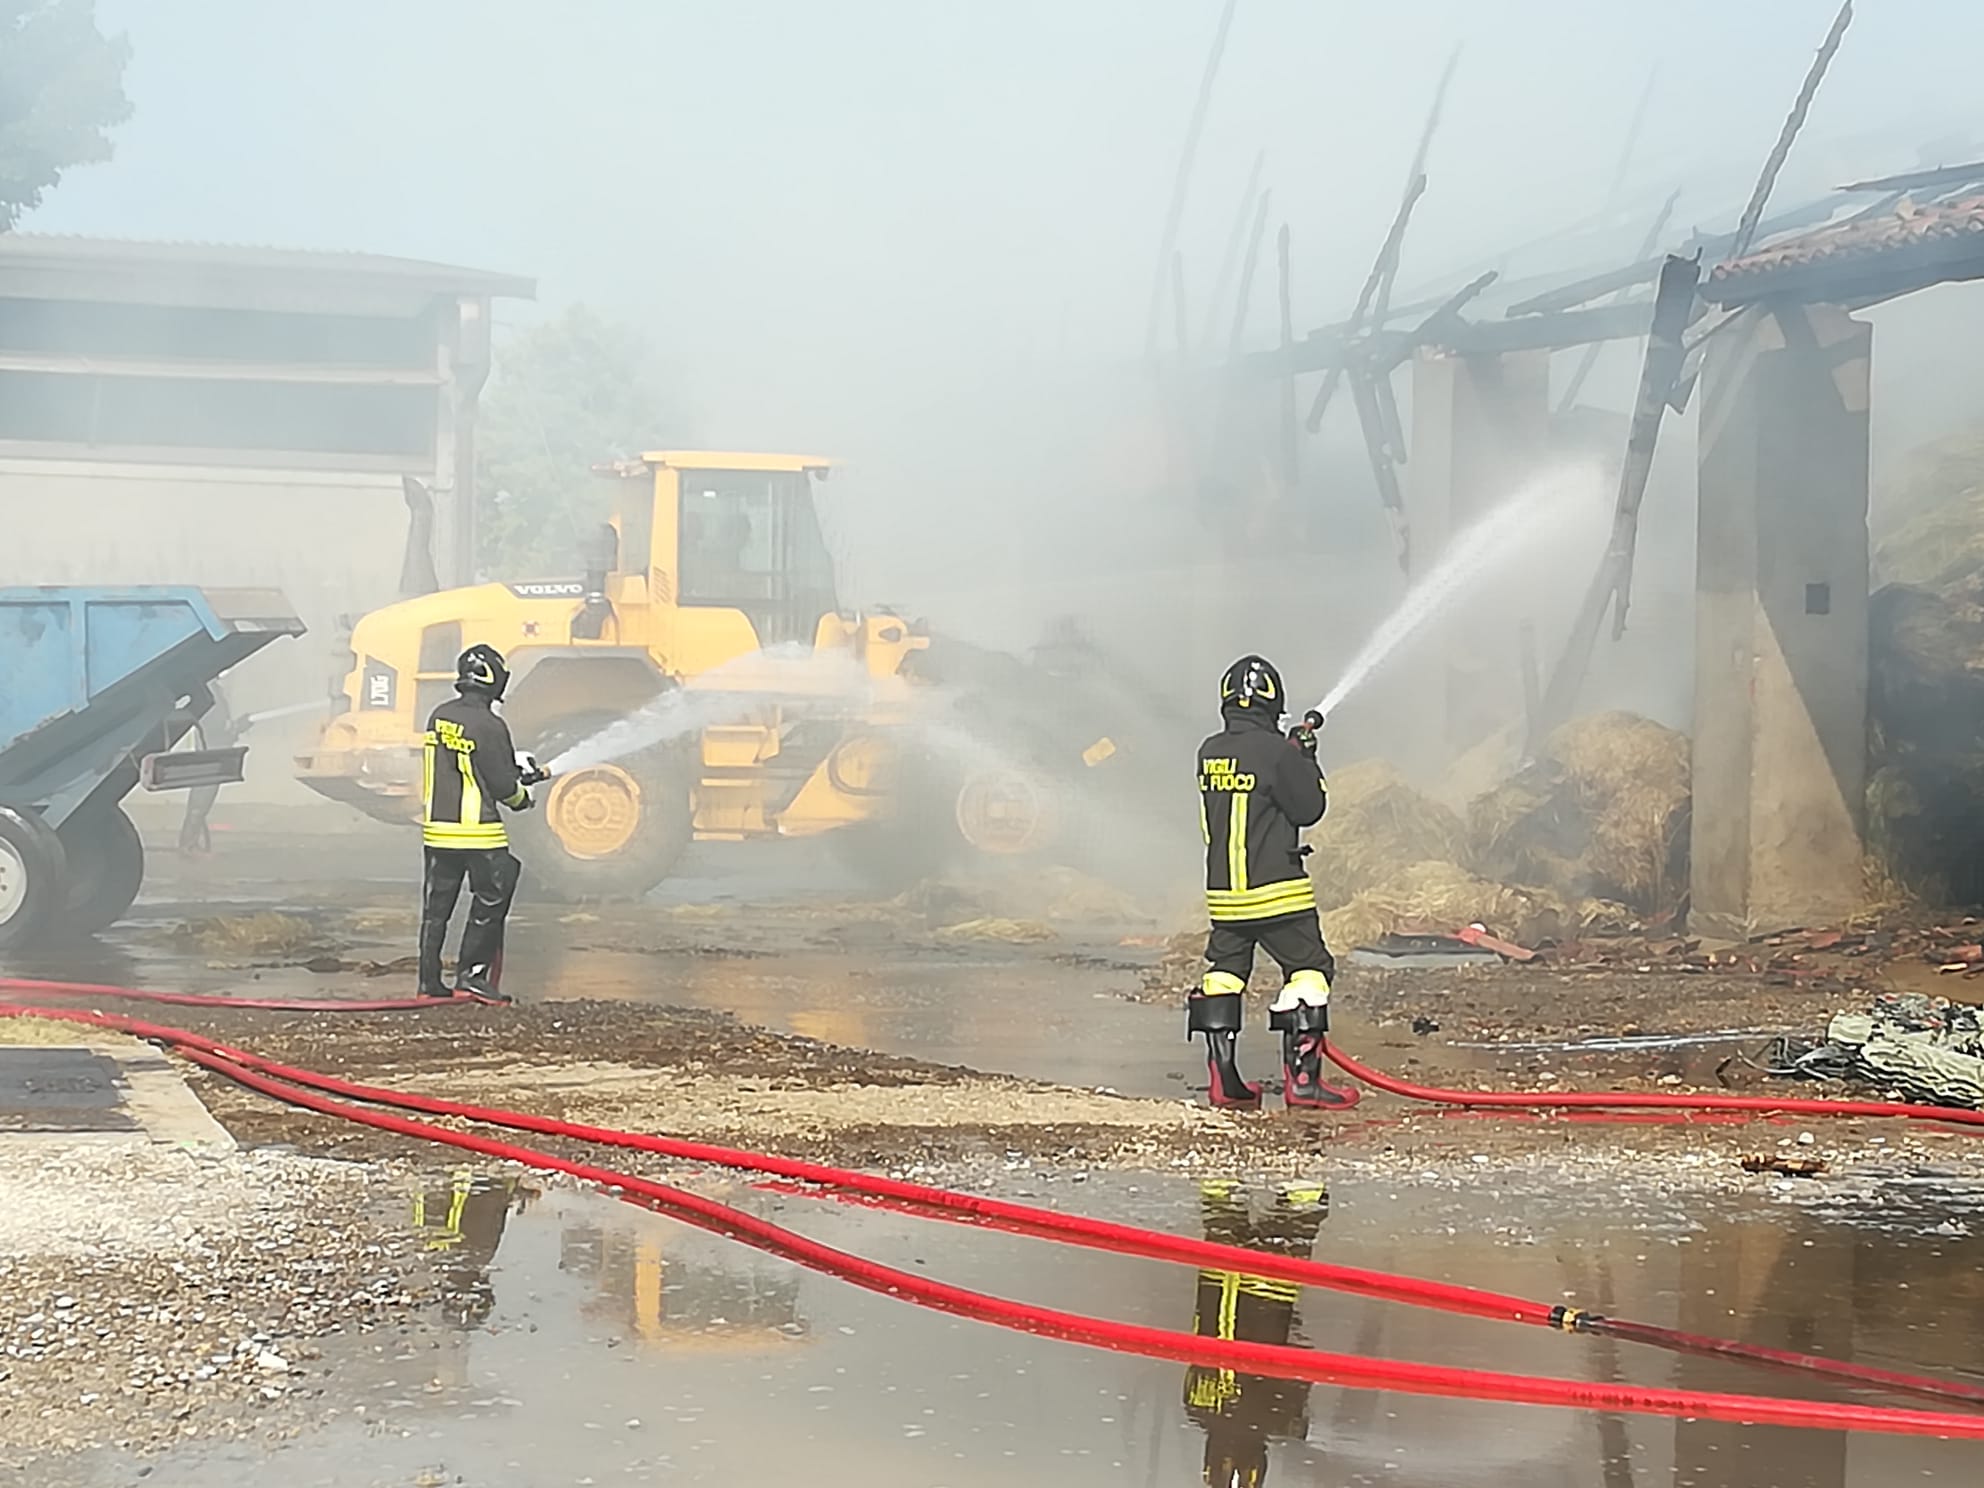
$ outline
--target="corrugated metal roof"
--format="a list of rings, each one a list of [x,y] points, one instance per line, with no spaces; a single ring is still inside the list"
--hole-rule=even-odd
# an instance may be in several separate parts
[[[1984,262],[1984,194],[1974,194],[1947,201],[1918,204],[1905,198],[1889,213],[1840,222],[1769,244],[1738,259],[1718,265],[1709,275],[1710,289],[1738,288],[1785,271],[1809,269],[1822,272],[1835,265],[1842,269],[1878,266],[1878,261],[1891,255],[1915,260],[1924,256],[1961,262],[1974,255]]]
[[[79,274],[170,276],[210,276],[218,272],[292,281],[333,280],[512,298],[535,298],[534,279],[491,271],[375,253],[300,249],[206,242],[147,240],[13,232],[0,234],[0,276],[14,270],[56,270]]]

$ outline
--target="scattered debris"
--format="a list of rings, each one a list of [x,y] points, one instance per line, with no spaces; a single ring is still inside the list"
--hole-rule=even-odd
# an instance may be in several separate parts
[[[1511,939],[1531,944],[1610,929],[1625,929],[1633,918],[1622,906],[1595,900],[1568,901],[1550,890],[1515,886],[1479,878],[1448,862],[1421,862],[1323,916],[1324,933],[1331,944],[1346,949],[1375,942],[1387,934],[1430,931],[1450,935],[1456,928],[1474,925],[1490,926]]]
[[[1772,1072],[1793,1077],[1851,1079],[1908,1100],[1961,1109],[1984,1109],[1984,1014],[1976,1007],[1915,995],[1878,997],[1869,1011],[1839,1013],[1831,1019],[1824,1042],[1804,1044],[1781,1038],[1772,1050]]]
[[[1811,1178],[1823,1175],[1830,1168],[1826,1159],[1815,1157],[1796,1157],[1780,1154],[1750,1154],[1741,1158],[1741,1166],[1744,1171],[1752,1173],[1772,1173],[1786,1176]]]
[[[947,926],[935,932],[942,938],[956,940],[984,940],[1018,944],[1043,942],[1057,938],[1055,931],[1044,925],[1024,920],[994,917],[982,917]]]
[[[1493,952],[1504,959],[1519,962],[1526,962],[1536,959],[1535,951],[1509,941],[1503,940],[1490,934],[1485,926],[1475,922],[1457,932],[1456,939],[1465,944]]]
[[[242,916],[220,916],[186,922],[172,930],[170,938],[183,945],[191,945],[206,953],[234,957],[265,956],[298,956],[324,948],[325,933],[309,919],[296,915],[269,911]]]

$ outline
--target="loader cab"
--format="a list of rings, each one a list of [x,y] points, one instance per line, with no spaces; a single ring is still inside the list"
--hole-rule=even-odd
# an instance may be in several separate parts
[[[676,608],[675,629],[690,651],[733,653],[790,643],[813,644],[823,618],[840,610],[834,571],[814,500],[814,482],[827,478],[828,461],[804,457],[704,452],[660,452],[644,455],[643,464],[652,474],[651,501],[626,501],[618,525],[623,566],[632,569],[645,553],[649,602]]]

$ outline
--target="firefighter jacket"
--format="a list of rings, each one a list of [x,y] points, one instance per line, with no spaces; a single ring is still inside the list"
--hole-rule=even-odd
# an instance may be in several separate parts
[[[423,800],[423,841],[430,847],[460,849],[502,849],[509,844],[497,804],[519,810],[527,799],[508,726],[485,697],[466,692],[434,709],[424,737]]]
[[[1206,739],[1200,746],[1198,767],[1203,829],[1207,846],[1206,883],[1209,916],[1215,922],[1266,920],[1316,909],[1314,893],[1301,859],[1300,831],[1321,819],[1326,806],[1323,778],[1312,756],[1289,742],[1272,719],[1228,707],[1225,730]]]

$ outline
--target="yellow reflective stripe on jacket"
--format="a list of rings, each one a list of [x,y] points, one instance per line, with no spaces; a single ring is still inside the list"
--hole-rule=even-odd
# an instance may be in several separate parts
[[[1246,839],[1249,795],[1239,791],[1230,797],[1227,848],[1228,860],[1229,892],[1245,892],[1248,886]]]
[[[472,756],[468,751],[455,752],[455,758],[462,780],[460,819],[462,823],[481,823],[483,798],[481,789],[474,772]]]
[[[1316,905],[1313,886],[1306,877],[1242,890],[1208,889],[1207,903],[1210,919],[1230,921],[1263,919],[1314,909]]]
[[[508,846],[507,834],[503,823],[467,823],[429,822],[423,825],[423,843],[438,848],[469,849],[502,848]]]
[[[483,821],[484,795],[473,769],[471,753],[444,748],[434,730],[428,730],[423,739],[423,843],[428,846],[468,851],[508,847],[507,831],[501,820]],[[461,781],[461,793],[456,820],[434,818],[436,771],[450,768],[437,757],[445,752],[452,759],[454,771]],[[520,785],[514,799],[507,803],[515,809],[528,792]]]

